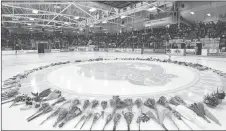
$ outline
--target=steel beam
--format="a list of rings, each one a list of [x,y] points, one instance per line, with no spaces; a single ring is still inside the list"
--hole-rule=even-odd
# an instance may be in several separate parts
[[[66,10],[67,8],[71,6],[71,4],[70,4],[63,9],[63,10],[58,13],[58,15],[54,16],[54,18],[47,23],[47,25],[53,21],[53,20],[59,16],[59,14],[60,14]]]
[[[28,4],[32,5],[36,5],[39,4],[44,5],[42,4],[46,5],[44,4],[48,5],[52,5],[53,3],[53,5],[58,4],[62,4],[60,5],[67,4],[69,3],[67,2],[47,2],[39,1],[41,2],[35,1],[33,3],[33,1]],[[2,2],[2,4],[18,5],[25,5],[28,3],[26,2],[18,1],[16,2]]]
[[[77,26],[77,23],[74,23],[68,22],[68,24],[64,24],[65,21],[60,21],[52,20],[53,22],[62,24],[63,25],[69,25],[76,24]],[[28,19],[32,17],[28,17],[18,16],[9,15],[7,16],[3,16],[6,17],[12,17],[23,18]],[[51,21],[46,19],[35,18],[36,20],[43,21]],[[35,21],[29,21],[32,23],[33,22],[37,22]],[[73,26],[72,28],[74,28]]]
[[[24,27],[31,28],[31,27],[44,26],[44,27],[57,27],[57,28],[61,28],[65,26],[54,26],[55,25],[35,24],[36,25],[24,26]],[[21,21],[2,21],[3,24],[4,22],[8,22],[8,23],[21,23]],[[74,27],[74,29],[79,29],[79,27]],[[22,21],[22,22],[27,22],[27,21]],[[66,26],[66,27],[69,27],[69,26]],[[70,28],[71,28],[71,27]]]
[[[73,15],[63,14],[52,12],[40,10],[38,10],[39,12],[48,13],[55,15],[65,16],[64,17],[66,18],[71,17],[75,17]],[[1,5],[3,6],[15,8],[19,8],[27,10],[33,10],[35,9],[23,7],[10,5],[4,4]],[[72,21],[75,21],[81,24],[79,21],[75,20]],[[37,10],[36,8],[35,10]]]

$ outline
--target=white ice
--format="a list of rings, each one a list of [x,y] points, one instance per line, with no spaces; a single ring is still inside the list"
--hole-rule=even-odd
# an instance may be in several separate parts
[[[26,70],[32,69],[40,66],[49,64],[53,62],[66,61],[70,60],[71,61],[82,59],[86,59],[104,57],[112,58],[117,57],[141,57],[139,58],[153,57],[163,59],[168,59],[168,55],[152,54],[137,54],[115,53],[93,52],[67,52],[63,53],[57,53],[35,54],[11,55],[2,55],[2,81]],[[7,104],[2,106],[2,130],[30,130],[34,129],[37,130],[56,129],[60,128],[53,128],[52,126],[56,118],[54,118],[43,125],[39,126],[42,120],[49,115],[42,116],[36,120],[32,121],[28,123],[25,119],[36,111],[34,110],[20,111],[19,107],[21,106],[9,108],[9,104]],[[198,63],[226,72],[226,58],[207,57],[195,56],[172,56],[171,59],[174,60]],[[204,86],[200,89],[198,89],[208,78],[204,78],[200,81],[201,85],[197,85],[196,90],[190,90],[188,89],[177,93],[186,94],[188,98],[192,101],[200,100],[199,96],[211,90],[214,86],[222,84],[224,81],[214,75],[212,76],[208,76],[209,78],[208,85]],[[218,106],[214,109],[208,109],[218,118],[222,125],[221,127],[211,122],[211,124],[206,124],[205,129],[213,129],[226,130],[226,101],[224,100],[222,104]],[[37,75],[33,75],[26,80],[24,80],[28,83],[32,83],[32,86],[38,86],[34,89],[39,90],[41,90],[41,88],[44,84],[36,82],[41,81],[45,82],[44,79],[40,78],[38,73]],[[141,129],[146,130],[152,130],[156,129],[161,131],[163,128],[151,120],[150,122],[141,124]],[[73,126],[76,124],[80,117],[69,122],[63,129],[74,130]],[[122,117],[117,129],[127,130],[127,129],[124,117]],[[101,119],[92,129],[102,129],[104,124],[104,119]],[[164,122],[168,129],[176,129],[172,122],[167,119]],[[138,128],[136,121],[137,116],[135,116],[131,125],[131,129],[137,130]],[[91,120],[87,122],[83,129],[88,130],[91,124]],[[28,84],[24,91],[30,92],[30,88],[35,88]],[[106,128],[106,130],[111,130],[113,126],[113,121]],[[80,92],[87,93],[88,88],[86,89],[81,89],[77,91]],[[193,129],[201,129],[194,124],[190,123]],[[187,129],[183,124],[179,122],[181,129]],[[73,83],[71,83],[71,77],[68,82],[68,86],[73,86]],[[111,91],[105,93],[103,89],[100,94],[109,94]],[[111,85],[113,84],[105,81],[105,86]],[[129,90],[131,96],[133,95],[133,90]],[[208,73],[200,73],[200,75],[208,75]],[[215,79],[211,83],[211,78]],[[102,111],[98,107],[97,111]],[[90,89],[88,93],[93,92]],[[138,93],[135,89],[134,93]],[[174,94],[166,94],[170,96]],[[134,107],[134,111],[136,111],[136,107]],[[145,108],[145,112],[149,109]],[[45,75],[45,72],[41,73]],[[217,80],[220,83],[216,83]],[[128,88],[124,89],[128,91]],[[55,72],[54,68],[52,71]],[[224,90],[226,90],[224,85]],[[193,78],[189,78],[189,80]],[[79,129],[78,127],[75,129]]]

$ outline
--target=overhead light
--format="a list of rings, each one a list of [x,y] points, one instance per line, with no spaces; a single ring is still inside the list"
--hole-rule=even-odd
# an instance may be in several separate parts
[[[74,19],[79,19],[79,16],[75,16]]]
[[[32,10],[32,13],[37,14],[38,12],[38,10]]]
[[[93,25],[90,25],[90,27],[93,27]]]
[[[103,21],[102,23],[107,23],[107,21]]]
[[[194,12],[190,12],[190,14],[194,15]]]
[[[60,6],[56,6],[55,4],[54,8],[60,9],[61,7]]]
[[[34,20],[34,18],[29,18],[29,20]]]
[[[151,12],[157,9],[155,6],[154,7],[147,9],[147,10]]]
[[[122,19],[126,17],[127,16],[122,15],[121,17]]]
[[[210,12],[209,14],[208,12],[207,16],[211,16]]]
[[[83,31],[83,28],[80,28],[80,31]]]
[[[64,22],[64,24],[70,24],[68,22]]]
[[[90,12],[92,12],[96,11],[96,8],[93,8],[89,9]]]
[[[31,25],[29,22],[27,25]]]
[[[32,29],[31,27],[30,29]]]

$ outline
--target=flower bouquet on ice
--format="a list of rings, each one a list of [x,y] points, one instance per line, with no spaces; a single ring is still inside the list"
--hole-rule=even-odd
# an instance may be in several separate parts
[[[117,126],[120,121],[121,117],[121,114],[117,113],[116,113],[114,117],[114,121],[113,119],[114,122],[113,131],[115,131]]]
[[[137,122],[139,129],[139,131],[140,131],[140,123],[142,122],[146,122],[150,120],[149,116],[147,114],[143,113],[140,114],[142,115],[139,115],[136,122]]]
[[[99,113],[95,113],[94,116],[90,129],[91,130],[94,124],[98,121],[101,116]]]
[[[121,113],[123,114],[127,124],[128,131],[130,130],[130,125],[133,119],[134,115],[132,112],[125,112],[127,113],[123,112]]]
[[[107,101],[102,101],[101,104],[102,110],[101,115],[103,119],[104,117],[104,111],[107,107],[108,106],[107,103],[108,105]]]

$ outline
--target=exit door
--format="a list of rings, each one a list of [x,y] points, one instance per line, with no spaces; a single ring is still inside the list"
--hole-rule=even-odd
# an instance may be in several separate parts
[[[39,43],[38,46],[38,53],[44,53],[45,45],[44,43]]]
[[[201,55],[202,51],[202,43],[197,43],[196,47],[197,46],[196,56],[197,55]]]

